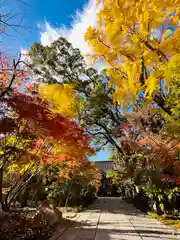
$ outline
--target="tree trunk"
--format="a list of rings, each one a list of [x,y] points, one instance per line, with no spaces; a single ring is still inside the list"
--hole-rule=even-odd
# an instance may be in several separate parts
[[[0,169],[0,200],[1,206],[3,211],[8,212],[9,211],[9,207],[8,206],[3,200],[3,172],[4,168],[2,166]]]
[[[65,203],[65,208],[64,208],[66,212],[67,210],[68,204],[70,196],[71,196],[71,192],[73,183],[73,179],[72,182],[71,182],[69,187],[68,188],[68,193]]]
[[[0,168],[0,202],[3,208],[3,194],[2,190],[3,186],[3,168]]]

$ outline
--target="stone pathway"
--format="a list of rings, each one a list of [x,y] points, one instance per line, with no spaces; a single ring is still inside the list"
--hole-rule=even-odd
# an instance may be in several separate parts
[[[173,230],[171,230],[165,226],[160,222],[154,219],[150,219],[141,212],[135,208],[131,205],[118,198],[105,197],[107,198],[100,198],[85,211],[77,215],[75,219],[71,220],[67,225],[59,229],[56,233],[50,240],[160,240],[162,239],[167,240],[171,240],[180,239],[180,236],[173,235]]]

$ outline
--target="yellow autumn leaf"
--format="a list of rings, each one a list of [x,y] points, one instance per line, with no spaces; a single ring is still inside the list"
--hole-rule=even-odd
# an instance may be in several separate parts
[[[72,86],[68,84],[58,84],[60,85],[54,84],[49,85],[45,84],[41,84],[39,88],[39,91],[41,98],[47,100],[51,105],[52,110],[57,113],[59,113],[66,117],[75,117],[76,115],[76,111],[78,104],[78,100]]]
[[[154,91],[159,88],[158,80],[164,80],[165,72],[170,58],[178,54],[179,56],[180,42],[180,28],[176,27],[171,33],[169,29],[163,35],[162,28],[163,23],[166,24],[167,16],[169,26],[177,26],[178,22],[180,22],[180,9],[179,11],[180,0],[151,0],[144,1],[128,0],[97,0],[98,4],[97,25],[93,28],[88,28],[85,38],[92,50],[92,54],[97,61],[102,60],[106,63],[107,69],[114,73],[110,77],[112,86],[116,88],[116,97],[129,103],[129,99],[136,99],[139,95],[139,90],[144,92],[150,99]],[[149,75],[146,85],[140,86],[146,81],[140,81],[140,79],[144,68],[140,62],[143,55],[145,68],[147,70],[145,78]],[[131,67],[136,63],[138,63],[136,67]],[[124,88],[125,94],[121,93]],[[113,56],[111,52],[115,53]],[[124,78],[123,82],[120,80]]]
[[[147,85],[145,93],[145,95],[147,98],[151,97],[156,88],[156,82],[157,80],[155,76],[153,75],[155,74],[151,74],[147,80],[146,81],[146,85]]]
[[[174,80],[176,80],[180,78],[180,55],[176,54],[178,55],[173,56],[168,63],[167,67],[165,71],[165,84],[168,85]]]

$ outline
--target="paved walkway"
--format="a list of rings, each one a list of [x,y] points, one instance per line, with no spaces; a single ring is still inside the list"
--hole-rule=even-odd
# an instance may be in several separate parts
[[[51,240],[143,240],[158,240],[162,239],[167,240],[171,240],[180,239],[180,238],[172,234],[173,232],[161,223],[153,219],[149,218],[142,213],[131,205],[118,198],[100,198],[85,211],[81,213],[74,219],[65,226],[57,231],[57,234],[52,237]]]

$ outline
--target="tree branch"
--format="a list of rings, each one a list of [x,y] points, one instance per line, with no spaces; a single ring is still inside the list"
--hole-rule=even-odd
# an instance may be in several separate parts
[[[106,136],[107,140],[113,145],[115,146],[119,153],[120,152],[122,154],[124,154],[122,150],[112,137],[110,135],[109,131],[105,125],[97,121],[96,122],[97,125],[102,127],[105,131],[107,135]]]
[[[107,145],[109,142],[107,139],[106,142],[101,145],[101,146],[96,149],[96,151],[100,151],[103,147]]]
[[[0,94],[0,98],[4,97],[7,92],[9,92],[11,89],[11,87],[13,83],[16,78],[16,76],[17,66],[18,66],[20,62],[21,54],[20,54],[17,62],[16,63],[14,58],[13,61],[13,66],[14,70],[13,68],[14,71],[12,77],[8,86],[9,87],[6,87],[4,91]]]

